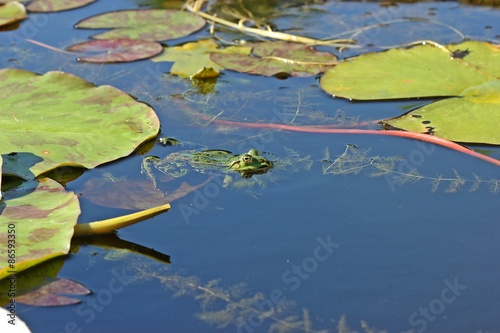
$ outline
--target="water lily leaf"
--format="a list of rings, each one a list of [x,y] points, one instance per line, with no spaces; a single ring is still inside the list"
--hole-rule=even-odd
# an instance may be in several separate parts
[[[100,54],[92,56],[80,57],[79,56],[78,61],[98,63],[127,62],[148,58],[156,55],[161,52],[162,52],[163,48],[159,43],[151,41],[138,40],[123,38],[117,38],[115,39],[95,40],[71,45],[65,49],[69,51],[90,52],[100,52]]]
[[[165,47],[162,54],[152,59],[155,62],[174,62],[174,63],[169,73],[185,77],[193,77],[201,79],[206,79],[215,77],[219,75],[219,70],[224,69],[210,59],[210,53],[214,52],[227,53],[249,54],[251,51],[251,47],[229,47],[222,49],[217,49],[219,45],[213,39],[206,39],[187,43],[181,46]]]
[[[25,19],[27,16],[25,7],[17,1],[12,1],[0,6],[0,26],[6,25]]]
[[[0,261],[0,279],[4,278],[15,272],[19,272],[54,257],[67,254],[69,250],[71,240],[80,211],[78,199],[73,192],[66,192],[63,186],[47,177],[39,181],[32,180],[24,183],[20,187],[4,192],[4,198],[1,205],[0,225],[1,229],[0,236],[0,254],[7,259]]]
[[[465,61],[478,67],[483,71],[496,77],[500,77],[500,45],[497,45],[486,42],[478,41],[469,41],[458,44],[447,45],[447,48],[457,56],[462,58]]]
[[[500,132],[498,129],[498,120],[500,116],[500,80],[488,82],[488,83],[467,89],[463,92],[461,97],[455,97],[436,102],[420,108],[402,116],[382,122],[394,127],[414,132],[429,133],[453,141],[472,143],[495,144],[500,144]]]
[[[466,88],[484,83],[495,78],[458,58],[453,58],[448,50],[429,45],[422,45],[404,49],[392,49],[385,52],[366,54],[341,62],[336,66],[328,70],[321,79],[321,86],[323,90],[335,96],[351,99],[364,100],[409,98],[445,96],[458,96]]]
[[[0,156],[0,188],[1,190],[2,180],[2,175],[3,159],[1,155]],[[0,189],[0,201],[2,198],[2,193]]]
[[[159,130],[159,121],[153,109],[145,104],[137,102],[129,95],[111,86],[96,87],[80,78],[66,73],[58,72],[49,72],[43,75],[37,75],[27,71],[15,69],[2,69],[0,73],[0,120],[2,131],[0,138],[0,153],[22,152],[31,153],[41,161],[28,168],[35,177],[50,170],[64,165],[90,168],[128,155],[142,143],[155,137]]]
[[[249,55],[220,53],[211,53],[211,60],[223,67],[238,72],[268,76],[280,74],[285,74],[293,76],[311,76],[325,71],[338,63],[336,56],[330,53],[317,51],[314,47],[288,42],[281,42],[258,42],[245,44],[245,47],[251,47],[253,52]]]
[[[27,9],[32,12],[55,12],[73,9],[85,6],[96,1],[97,0],[36,0],[31,2],[27,5]]]
[[[153,62],[160,62],[165,61],[174,63],[169,73],[183,77],[190,77],[194,75],[205,68],[211,68],[214,70],[213,75],[218,76],[222,67],[210,60],[210,52],[217,49],[218,45],[213,39],[206,39],[188,43],[181,46],[167,47],[164,48],[164,52],[160,55],[151,59]]]
[[[127,38],[154,41],[160,41],[184,37],[199,30],[205,25],[205,21],[197,15],[185,11],[156,9],[148,9],[146,10],[127,10],[111,12],[98,15],[82,20],[75,25],[76,28],[98,29],[115,28],[111,31],[92,36],[92,38],[99,39]]]
[[[74,295],[86,295],[91,293],[91,291],[81,284],[72,280],[61,278],[63,279],[57,279],[34,290],[16,297],[16,301],[25,304],[35,306],[60,306],[80,303],[82,300],[71,297],[62,295],[60,294]]]

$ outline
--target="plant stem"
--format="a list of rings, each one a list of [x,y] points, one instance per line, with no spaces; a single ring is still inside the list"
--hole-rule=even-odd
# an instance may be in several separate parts
[[[88,236],[100,234],[106,234],[111,233],[117,230],[145,220],[167,211],[171,208],[169,203],[138,212],[118,217],[105,220],[88,223],[77,224],[74,228],[74,236],[78,237],[83,236]]]

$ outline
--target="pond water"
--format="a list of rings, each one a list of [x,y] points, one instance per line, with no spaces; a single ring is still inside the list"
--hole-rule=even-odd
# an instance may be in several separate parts
[[[129,1],[99,1],[82,9],[54,14],[31,14],[18,30],[0,33],[1,67],[17,67],[41,73],[51,70],[61,70],[76,74],[96,84],[112,84],[154,107],[163,126],[161,135],[202,146],[240,153],[256,148],[277,164],[269,173],[251,177],[258,182],[243,188],[224,187],[221,180],[191,173],[185,179],[189,184],[208,183],[172,203],[172,211],[119,231],[116,237],[76,241],[58,276],[76,280],[93,291],[79,305],[49,308],[19,305],[18,314],[34,332],[335,332],[362,331],[363,321],[374,330],[428,332],[500,332],[500,295],[498,262],[500,258],[498,190],[490,179],[498,179],[498,167],[442,147],[400,138],[376,136],[303,133],[261,128],[240,128],[210,122],[193,114],[201,114],[213,117],[222,112],[222,118],[255,123],[346,124],[369,122],[369,128],[377,128],[375,120],[395,116],[430,100],[355,103],[330,97],[319,89],[318,77],[280,79],[225,72],[216,84],[213,93],[203,94],[191,82],[168,75],[171,64],[146,61],[112,65],[79,64],[72,55],[60,53],[23,41],[25,37],[60,48],[85,39],[96,32],[71,28],[76,22],[94,14],[146,5]],[[340,52],[322,47],[342,58],[427,38],[443,44],[462,41],[459,32],[469,38],[499,42],[499,9],[448,2],[430,2],[382,6],[378,3],[332,2],[303,5],[298,2],[276,11],[272,22],[282,29],[318,38],[349,37],[355,33],[363,48]],[[99,220],[130,212],[119,208],[105,208],[94,203],[84,184],[107,172],[133,180],[146,181],[140,166],[144,155],[134,155],[89,171],[66,187],[81,194],[81,222]],[[119,239],[149,248],[170,256],[170,264],[113,246]],[[146,154],[163,157],[180,148],[157,144]],[[195,35],[167,43],[173,45],[210,35],[207,27]],[[372,162],[387,163],[393,172],[380,176]],[[383,22],[390,23],[358,34],[354,29]],[[225,30],[219,35],[228,40],[246,36]],[[499,159],[500,150],[489,146],[478,147]],[[470,191],[476,177],[485,180],[476,191]],[[432,22],[400,20],[408,17],[428,19]]]

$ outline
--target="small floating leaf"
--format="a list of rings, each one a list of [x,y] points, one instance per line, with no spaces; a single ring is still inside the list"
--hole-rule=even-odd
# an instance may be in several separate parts
[[[16,1],[8,2],[2,6],[0,3],[0,26],[6,25],[25,19],[27,16],[25,7],[20,3]]]
[[[91,56],[81,57],[78,58],[79,61],[98,63],[125,62],[134,61],[151,57],[160,53],[163,49],[161,44],[152,41],[136,40],[124,38],[113,39],[95,40],[72,45],[65,49],[69,51],[90,52],[100,52],[100,54]]]
[[[205,68],[210,68],[213,70],[212,75],[217,76],[222,67],[210,60],[210,52],[216,50],[219,45],[211,39],[206,39],[188,43],[181,46],[165,47],[163,54],[159,55],[151,60],[157,62],[165,61],[174,63],[170,71],[170,73],[184,77],[190,77],[194,75]]]
[[[64,279],[58,279],[20,296],[16,296],[16,301],[25,304],[35,306],[60,306],[80,303],[81,300],[67,296],[62,295],[60,294],[73,295],[86,295],[91,293],[91,291],[81,284],[71,280],[62,278]]]
[[[283,42],[264,42],[248,43],[243,47],[251,47],[253,52],[249,55],[220,53],[211,53],[211,60],[223,67],[238,72],[268,76],[280,74],[285,74],[295,76],[311,76],[325,71],[338,63],[336,56],[330,53],[317,51],[314,47],[288,42]]]
[[[184,37],[199,30],[205,25],[205,21],[197,15],[185,11],[156,9],[147,9],[145,10],[127,10],[111,12],[97,15],[83,20],[76,24],[76,28],[98,29],[115,28],[111,31],[92,36],[92,38],[99,39],[127,38],[154,41],[161,41]]]

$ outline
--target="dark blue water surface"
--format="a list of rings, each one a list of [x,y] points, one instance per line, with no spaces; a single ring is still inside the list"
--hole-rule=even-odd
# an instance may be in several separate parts
[[[0,33],[0,66],[22,68],[40,73],[59,69],[81,76],[97,85],[110,84],[131,93],[154,107],[162,123],[162,135],[203,146],[241,152],[257,148],[278,164],[269,174],[253,176],[266,184],[247,188],[224,188],[218,176],[194,192],[172,203],[172,211],[119,231],[118,237],[171,256],[169,265],[132,252],[124,255],[109,245],[81,244],[68,256],[58,276],[76,280],[94,291],[78,305],[52,308],[20,306],[18,313],[34,332],[275,332],[343,332],[338,322],[345,319],[349,327],[360,332],[362,320],[377,330],[427,332],[500,332],[500,272],[498,264],[500,258],[498,190],[490,180],[499,178],[498,167],[444,148],[400,138],[376,136],[301,133],[266,129],[249,129],[210,124],[187,113],[186,109],[237,121],[283,123],[294,121],[299,124],[357,123],[396,116],[429,101],[408,101],[355,103],[329,97],[318,88],[318,77],[282,80],[225,72],[210,95],[198,94],[188,81],[169,76],[170,63],[139,62],[119,65],[87,65],[77,63],[72,55],[62,54],[23,41],[25,37],[60,48],[85,39],[96,32],[71,28],[76,22],[91,15],[115,9],[138,8],[133,1],[100,1],[81,9],[51,15],[33,14],[15,31]],[[322,5],[292,7],[273,21],[280,28],[319,38],[350,37],[342,32],[382,22],[394,23],[355,34],[363,48],[338,54],[341,58],[421,39],[431,39],[441,43],[461,42],[460,32],[467,38],[497,41],[500,34],[500,10],[489,7],[475,7],[452,2],[430,2],[383,7],[377,3],[327,2]],[[105,171],[145,180],[139,169],[143,156],[137,155],[89,171],[66,187],[81,194],[81,223],[124,214],[130,211],[96,206],[84,192],[84,183]],[[329,165],[346,151],[346,145],[356,145],[347,150],[352,162],[337,169]],[[162,157],[177,149],[156,144],[148,154]],[[389,163],[393,172],[378,176],[370,163]],[[173,45],[209,35],[207,26],[200,33],[168,44]],[[430,19],[429,23],[396,21],[405,17]],[[476,176],[484,180],[476,191],[470,191]],[[220,35],[230,40],[244,35],[224,32]],[[308,156],[312,166],[307,170],[300,159]],[[191,101],[170,98],[183,92]],[[191,181],[204,176],[190,174],[186,181]],[[498,149],[483,147],[497,157]],[[415,179],[404,175],[411,172],[419,172]],[[358,173],[347,171],[363,164]],[[463,185],[455,187],[457,179],[465,179]],[[438,187],[434,187],[437,177],[443,178]],[[330,156],[323,162],[327,148]]]

